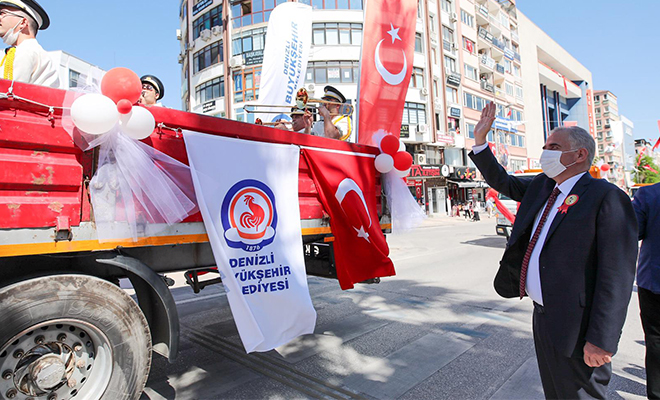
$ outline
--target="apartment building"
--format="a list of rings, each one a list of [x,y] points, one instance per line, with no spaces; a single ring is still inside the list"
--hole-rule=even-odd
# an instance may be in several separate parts
[[[622,187],[626,186],[624,171],[625,167],[624,144],[624,132],[618,110],[618,101],[616,96],[612,92],[605,90],[594,91],[594,108],[597,133],[597,140],[598,154],[604,161],[610,165],[610,172],[608,176],[608,180]]]

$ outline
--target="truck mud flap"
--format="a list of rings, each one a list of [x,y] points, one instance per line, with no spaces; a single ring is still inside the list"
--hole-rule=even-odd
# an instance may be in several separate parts
[[[337,279],[337,276],[334,261],[334,254],[332,246],[332,243],[314,242],[303,244],[304,255],[306,270],[307,274],[320,277]]]

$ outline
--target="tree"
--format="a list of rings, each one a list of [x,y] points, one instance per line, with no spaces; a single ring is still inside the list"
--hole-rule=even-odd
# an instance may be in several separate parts
[[[655,183],[660,182],[660,167],[654,163],[653,158],[647,155],[639,154],[636,160],[637,164],[634,171],[634,183]]]

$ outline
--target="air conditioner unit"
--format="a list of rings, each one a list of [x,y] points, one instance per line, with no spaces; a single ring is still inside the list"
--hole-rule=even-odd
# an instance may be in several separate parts
[[[179,64],[183,64],[184,58],[185,60],[185,55],[183,54],[179,54],[178,58],[178,62]]]
[[[176,33],[177,40],[182,40],[182,32],[179,28],[178,30],[177,28]]]
[[[195,42],[194,40],[189,44],[188,48],[189,50],[193,50],[195,47]]]
[[[420,133],[426,133],[428,130],[428,125],[424,124],[419,124],[421,125],[417,125],[417,131]]]
[[[205,29],[200,32],[200,38],[205,41],[207,41],[211,39],[211,30],[207,29]]]
[[[454,12],[452,12],[451,15],[451,20],[452,22],[456,22],[457,20],[457,14]]]
[[[428,90],[425,86],[424,88],[421,88],[420,93],[423,96],[427,96],[428,94]]]
[[[422,153],[418,154],[415,154],[414,158],[415,164],[419,164],[418,165],[422,164],[426,164],[426,155]]]
[[[240,55],[232,57],[229,61],[229,66],[232,68],[239,68],[243,66],[243,59],[241,55]]]
[[[222,34],[222,27],[220,26],[213,26],[212,28],[212,32],[214,36],[217,36]]]
[[[314,83],[310,83],[308,84],[307,85],[307,91],[310,92],[314,92],[316,87]]]

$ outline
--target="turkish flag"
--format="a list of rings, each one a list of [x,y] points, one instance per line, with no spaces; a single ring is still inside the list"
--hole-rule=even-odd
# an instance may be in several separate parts
[[[372,135],[381,128],[399,138],[402,117],[406,94],[413,70],[413,56],[415,45],[415,33],[417,0],[369,0],[366,5],[361,58],[358,115],[358,143],[372,145]]]
[[[340,286],[343,290],[353,288],[353,284],[369,279],[395,275],[393,263],[389,257],[389,248],[380,227],[376,199],[380,194],[380,190],[376,191],[376,174],[373,158],[355,155],[350,153],[340,153],[318,150],[304,149],[303,154],[308,164],[322,204],[330,216],[330,224],[335,237],[334,246],[335,265]]]

